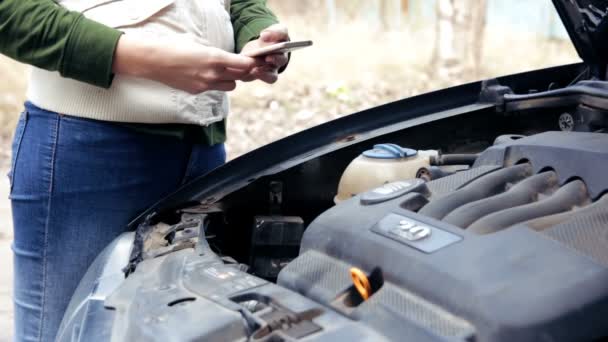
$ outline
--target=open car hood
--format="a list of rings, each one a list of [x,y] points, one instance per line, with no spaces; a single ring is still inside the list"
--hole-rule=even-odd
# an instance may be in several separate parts
[[[606,78],[606,66],[608,59],[608,46],[605,41],[608,36],[608,1],[602,0],[552,0],[579,55],[591,69],[595,76],[602,79]]]

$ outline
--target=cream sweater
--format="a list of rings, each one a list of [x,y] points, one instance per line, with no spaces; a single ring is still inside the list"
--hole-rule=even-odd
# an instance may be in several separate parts
[[[60,76],[58,72],[51,72],[34,68],[31,75],[28,91],[28,98],[31,102],[44,109],[68,115],[107,121],[141,123],[177,123],[194,124],[204,126],[221,120],[226,117],[229,111],[229,103],[227,95],[220,91],[208,91],[198,95],[191,95],[157,82],[136,78],[116,76],[111,87],[107,90]],[[65,0],[59,1],[62,6],[82,13],[89,18],[143,39],[167,40],[169,46],[180,40],[187,40],[229,51],[234,51],[234,38],[227,0]]]

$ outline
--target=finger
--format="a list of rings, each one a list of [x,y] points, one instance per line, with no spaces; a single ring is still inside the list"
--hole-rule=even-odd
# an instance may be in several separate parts
[[[260,67],[268,65],[268,64],[265,60],[266,55],[263,56],[253,57],[254,61],[254,64],[252,68],[245,69],[248,71],[252,71],[251,70],[256,67]]]
[[[282,24],[276,24],[269,27],[262,31],[260,35],[260,39],[264,42],[280,42],[289,40],[288,30],[286,26]]]
[[[278,70],[274,66],[267,64],[264,65],[259,67],[254,68],[251,73],[255,74],[262,73],[270,73],[275,72]]]
[[[253,71],[259,68],[259,67],[255,67],[253,69],[249,70],[245,70],[232,69],[230,68],[225,70],[230,70],[231,73],[232,71],[235,75],[240,73],[242,75],[238,78],[233,79],[235,80],[239,80],[245,82],[249,82],[254,80],[257,78],[253,75]],[[260,67],[264,67],[268,64],[264,64]]]
[[[241,78],[240,77],[240,81],[245,82],[250,82],[256,80],[256,78],[253,72],[253,71],[257,69],[255,67],[253,70],[249,72]]]
[[[234,81],[220,81],[218,82],[212,83],[208,86],[210,90],[229,91],[233,91],[236,87],[236,82]]]
[[[230,68],[224,68],[224,69],[218,72],[218,80],[223,81],[242,80],[249,75],[251,71],[249,70],[245,70]]]
[[[196,95],[200,94],[208,90],[208,87],[206,83],[200,83],[196,82],[194,83],[189,85],[181,89],[183,90],[189,93],[189,94]]]
[[[268,65],[269,64],[265,61],[265,57],[267,56],[258,56],[260,57],[255,57],[255,67],[263,67]]]
[[[256,61],[254,58],[248,57],[242,55],[231,53],[226,52],[222,50],[219,50],[214,58],[214,62],[219,66],[226,68],[231,68],[236,69],[247,70],[251,69],[256,66]]]
[[[245,82],[251,82],[257,79],[256,78],[253,74],[249,73],[251,74],[249,74],[240,80],[240,81]]]
[[[265,56],[265,62],[277,68],[280,68],[286,65],[288,61],[288,58],[286,54],[274,54],[270,55]]]
[[[278,72],[274,69],[270,71],[259,68],[256,68],[252,73],[256,78],[266,83],[272,84],[276,82],[278,79]]]

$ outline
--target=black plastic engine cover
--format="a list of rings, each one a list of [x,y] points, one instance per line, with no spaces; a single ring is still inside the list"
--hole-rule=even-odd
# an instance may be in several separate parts
[[[601,196],[608,188],[608,134],[548,132],[490,148],[480,156],[472,169],[430,183],[398,198],[371,205],[363,204],[359,195],[323,213],[310,225],[304,235],[300,256],[281,272],[277,283],[332,307],[352,286],[348,268],[355,266],[371,274],[374,269],[382,272],[384,283],[369,299],[351,309],[349,315],[378,328],[382,321],[406,322],[391,327],[397,331],[401,325],[414,324],[442,338],[473,338],[482,341],[590,340],[608,336],[608,203]],[[504,202],[498,211],[484,214],[482,223],[502,222],[512,214],[524,221],[512,220],[503,228],[486,233],[450,224],[449,215],[453,210],[475,209],[496,196],[511,196],[517,184],[543,172],[551,172],[555,179],[551,186],[524,199],[525,203],[509,208]],[[431,208],[451,197],[459,199],[474,198],[474,202],[461,204],[444,212]],[[553,209],[549,204],[560,196],[571,194],[576,197],[572,205]],[[478,184],[499,184],[496,189],[477,189]],[[435,218],[428,216],[424,212],[432,212]]]

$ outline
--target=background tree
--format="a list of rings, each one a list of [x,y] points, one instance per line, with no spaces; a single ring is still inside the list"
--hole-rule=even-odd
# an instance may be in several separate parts
[[[380,20],[382,24],[382,28],[385,30],[397,30],[401,28],[403,11],[403,0],[379,0],[379,7]]]
[[[483,42],[486,20],[487,0],[436,0],[436,29],[434,53],[431,64],[433,70],[438,72],[441,77],[459,77],[466,74],[478,75],[483,51]]]

